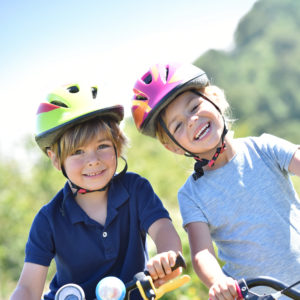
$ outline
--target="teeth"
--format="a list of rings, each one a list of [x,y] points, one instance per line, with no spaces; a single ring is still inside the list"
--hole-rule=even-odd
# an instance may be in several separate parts
[[[88,176],[95,176],[101,173],[102,172],[94,172],[96,173],[90,173],[86,175]]]
[[[195,139],[197,140],[203,138],[207,133],[209,129],[210,125],[208,123],[205,127],[204,125],[204,128],[200,131],[199,132],[196,136]]]

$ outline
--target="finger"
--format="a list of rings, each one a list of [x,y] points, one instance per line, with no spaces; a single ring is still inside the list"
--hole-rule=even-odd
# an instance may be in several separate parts
[[[213,299],[218,300],[227,300],[224,296],[222,292],[222,290],[220,286],[216,285],[211,288],[211,292],[210,295],[211,295]]]
[[[229,283],[221,285],[221,292],[223,297],[227,300],[231,300],[235,299],[235,289],[232,285],[230,281]]]
[[[238,294],[236,286],[234,282],[232,284],[228,285],[228,290],[231,296],[231,298],[237,298],[238,296]]]
[[[165,275],[171,274],[172,272],[171,266],[170,265],[169,258],[168,256],[166,257],[162,257],[161,260],[161,264],[164,271]]]
[[[217,300],[214,290],[210,289],[209,292],[208,296],[209,294],[209,300]]]
[[[153,262],[153,266],[155,270],[155,271],[159,278],[163,278],[165,276],[165,272],[160,261],[155,261]]]
[[[150,275],[153,280],[157,280],[159,278],[157,272],[156,274],[156,270],[151,262],[151,265],[149,262],[147,265],[148,272],[149,270]]]
[[[169,264],[172,268],[173,267],[175,266],[176,262],[177,255],[176,254],[174,251],[170,251],[168,252]]]

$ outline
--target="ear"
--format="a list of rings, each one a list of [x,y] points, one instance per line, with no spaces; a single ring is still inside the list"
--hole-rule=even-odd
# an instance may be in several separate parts
[[[52,150],[48,149],[47,150],[47,154],[51,161],[54,167],[60,171],[61,171],[61,168],[60,161],[57,157],[56,155]]]
[[[173,145],[168,143],[164,143],[163,146],[168,150],[176,154],[182,155],[186,152],[184,150],[179,147]]]

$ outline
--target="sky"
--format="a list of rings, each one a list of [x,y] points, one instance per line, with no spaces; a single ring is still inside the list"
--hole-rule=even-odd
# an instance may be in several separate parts
[[[234,33],[241,18],[250,11],[256,0],[153,0],[149,1],[137,0],[80,0],[54,0],[50,1],[36,0],[1,0],[0,9],[0,155],[19,156],[24,137],[28,135],[34,136],[35,128],[35,117],[38,106],[52,89],[64,84],[82,82],[98,86],[103,99],[109,103],[119,103],[124,105],[126,116],[130,116],[130,107],[132,95],[132,88],[137,78],[142,76],[152,64],[157,63],[177,61],[191,63],[207,50],[212,49],[228,50],[234,46]]]

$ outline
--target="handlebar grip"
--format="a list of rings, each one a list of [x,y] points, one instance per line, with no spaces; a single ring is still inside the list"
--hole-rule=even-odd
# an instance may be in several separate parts
[[[183,256],[182,256],[181,252],[178,252],[175,263],[175,265],[171,268],[172,270],[173,271],[180,267],[184,267],[182,268],[186,269],[186,263]]]
[[[183,275],[181,276],[176,278],[162,285],[158,288],[157,288],[155,293],[156,295],[155,299],[159,299],[160,298],[166,293],[176,289],[177,288],[181,287],[181,286],[190,281],[190,276],[188,275]]]
[[[179,253],[178,251],[176,259],[175,264],[171,269],[173,271],[180,267],[186,268],[186,265],[185,260],[180,251]],[[148,270],[146,270],[144,271],[145,275],[150,276],[150,274]]]

